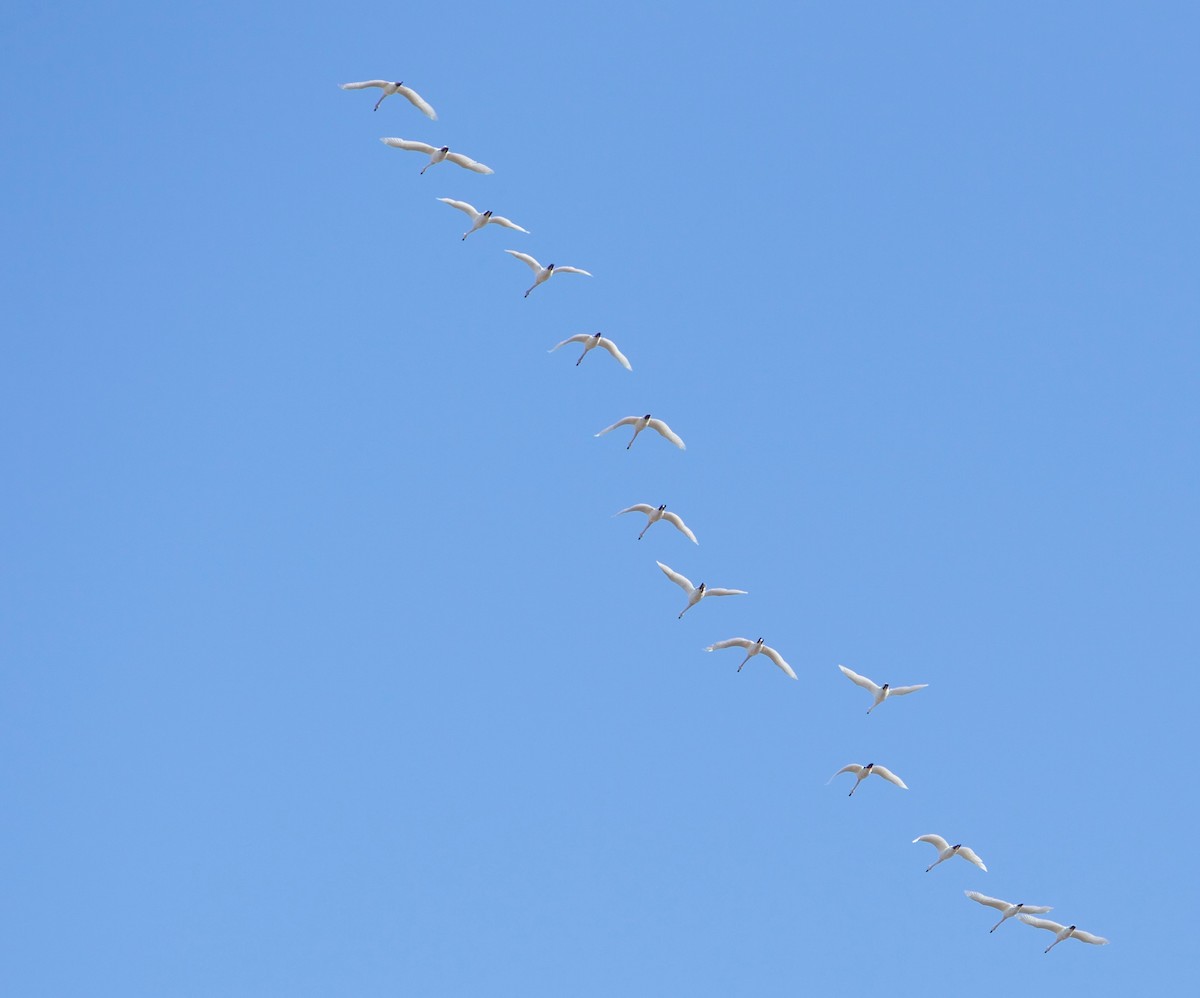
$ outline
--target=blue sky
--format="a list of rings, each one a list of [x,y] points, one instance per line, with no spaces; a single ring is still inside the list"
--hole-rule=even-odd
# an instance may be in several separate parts
[[[1195,976],[1170,925],[1190,925],[1195,804],[1189,788],[1197,587],[1197,11],[1189,4],[425,5],[421,6],[16,4],[3,13],[4,253],[2,680],[3,991],[23,995],[891,994],[1180,993]],[[1006,923],[962,897],[965,888],[1038,904],[1113,941],[1097,949]],[[496,169],[486,178],[381,146],[382,135],[450,144]],[[799,672],[793,684],[767,662],[701,650],[732,635],[765,636]],[[661,415],[689,444],[685,453],[654,437],[591,436],[622,415]],[[339,91],[340,81],[403,78],[439,109],[432,123],[399,98]],[[835,666],[929,689],[875,711]],[[434,198],[455,197],[512,217],[532,235],[488,229],[460,242],[465,219]],[[689,611],[655,559],[707,583],[750,590]],[[697,532],[699,548],[669,529],[610,514],[634,502],[667,503]],[[621,345],[632,374],[601,354],[545,353],[565,336],[598,329]],[[504,248],[589,269],[522,296],[531,275]],[[954,861],[931,872],[926,831],[974,845],[991,872]],[[848,761],[890,765],[911,790],[883,784],[824,783]]]

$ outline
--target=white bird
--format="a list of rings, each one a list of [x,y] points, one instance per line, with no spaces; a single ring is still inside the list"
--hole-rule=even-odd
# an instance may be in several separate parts
[[[698,587],[694,586],[690,580],[661,562],[656,562],[659,568],[666,574],[669,579],[685,591],[688,595],[688,602],[683,611],[679,614],[677,619],[681,619],[688,609],[700,602],[703,598],[711,596],[725,596],[749,594],[745,591],[721,588],[709,588],[705,583],[701,583]]]
[[[993,932],[1006,920],[1017,914],[1025,913],[1040,914],[1053,910],[1051,906],[1045,906],[1027,905],[1023,903],[1012,904],[1006,901],[988,896],[976,891],[964,891],[965,895],[976,902],[993,908],[1002,912],[1004,916],[988,931]]]
[[[934,846],[938,851],[938,859],[926,869],[927,873],[939,864],[957,855],[987,872],[987,867],[977,854],[969,847],[959,844],[951,846],[945,838],[935,834],[925,834],[914,839],[912,843],[927,842]]]
[[[432,106],[411,88],[404,86],[403,82],[391,82],[383,80],[368,81],[340,84],[342,90],[357,90],[375,87],[384,91],[372,110],[376,110],[385,98],[393,94],[399,93],[432,120],[437,120],[437,115]]]
[[[569,273],[593,276],[586,270],[569,266],[557,266],[552,263],[544,267],[531,255],[510,249],[505,251],[523,262],[535,272],[535,283],[524,293],[526,298],[539,285],[548,280],[557,273]]]
[[[868,714],[875,708],[891,696],[902,696],[926,688],[929,684],[922,684],[898,687],[891,687],[888,683],[880,687],[871,680],[854,672],[843,665],[839,664],[838,669],[856,684],[872,693],[874,697],[872,707],[867,710]]]
[[[614,357],[622,366],[631,371],[631,365],[612,340],[602,336],[599,331],[594,334],[576,334],[556,344],[549,352],[553,352],[570,343],[581,343],[585,344],[583,352],[577,361],[576,366],[580,364],[589,351],[597,347],[601,347]]]
[[[648,521],[646,525],[638,536],[639,541],[653,524],[661,520],[665,520],[674,526],[694,543],[699,544],[695,536],[678,514],[668,511],[665,504],[655,507],[642,503],[625,508],[612,515],[617,516],[631,512],[640,512],[648,515]]]
[[[686,449],[686,445],[680,437],[672,431],[662,419],[652,418],[649,413],[641,417],[628,416],[609,426],[594,435],[596,437],[602,436],[623,425],[631,425],[635,427],[633,436],[626,448],[631,448],[632,444],[640,433],[648,427],[654,430],[682,450]]]
[[[444,161],[449,161],[474,172],[482,174],[490,174],[495,173],[492,169],[471,159],[465,155],[450,151],[450,146],[435,147],[423,142],[392,137],[383,137],[380,141],[391,147],[405,150],[422,152],[430,156],[430,160],[420,172],[422,174],[431,166]]]
[[[1056,940],[1048,946],[1044,952],[1048,953],[1054,946],[1065,939],[1072,938],[1095,945],[1107,945],[1110,940],[1078,929],[1075,925],[1065,926],[1052,920],[1037,918],[1021,913],[1018,917],[1027,924],[1037,928],[1048,930],[1056,933]]]
[[[472,227],[461,237],[464,242],[467,236],[491,223],[528,234],[527,230],[504,217],[494,215],[493,211],[479,212],[469,203],[448,198],[437,198],[437,200],[453,207],[467,214],[472,220]]]
[[[765,645],[762,637],[754,641],[739,637],[725,640],[706,647],[705,651],[710,652],[736,646],[747,650],[747,654],[738,668],[739,673],[749,659],[761,653],[767,657],[787,675],[794,680],[798,678],[790,666],[782,657],[777,650]]]
[[[870,775],[877,775],[903,789],[908,789],[905,783],[897,776],[885,767],[874,763],[870,763],[865,766],[854,764],[850,764],[839,770],[827,781],[827,785],[838,775],[846,772],[850,772],[856,775],[856,783],[848,796],[852,796],[860,783]]]

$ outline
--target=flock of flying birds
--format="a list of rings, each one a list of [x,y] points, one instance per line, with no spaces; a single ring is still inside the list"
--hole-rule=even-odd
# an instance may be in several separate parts
[[[1061,941],[1072,938],[1095,945],[1105,945],[1109,940],[1076,927],[1037,917],[1053,909],[1049,906],[1009,902],[974,891],[964,891],[969,899],[1002,912],[1002,917],[989,931],[993,932],[1013,915],[1031,926],[1055,933],[1055,940],[1045,949],[1046,954]],[[430,158],[419,173],[447,161],[478,174],[493,174],[493,169],[446,146],[387,136],[380,140],[389,147],[422,153]],[[339,85],[346,90],[379,89],[381,93],[372,110],[377,110],[386,98],[398,93],[431,120],[438,120],[434,108],[417,92],[400,81],[370,80]],[[762,654],[793,680],[797,674],[777,650],[765,644],[762,636],[755,641],[736,636],[713,644],[703,650],[710,652],[736,647],[746,652],[737,672],[754,656]],[[626,448],[630,448],[643,431],[650,428],[680,449],[687,449],[683,440],[662,420],[649,415],[625,417],[595,434],[597,438],[626,425],[634,429]],[[660,561],[656,563],[663,573],[687,594],[687,603],[678,618],[707,597],[745,595],[745,590],[698,585]],[[489,210],[481,212],[468,202],[447,198],[436,199],[468,215],[472,226],[461,236],[462,240],[491,224],[528,234],[525,228]],[[635,512],[646,515],[647,523],[638,536],[639,541],[653,524],[664,520],[697,545],[696,536],[680,516],[663,505],[635,504],[619,511],[614,516]],[[892,697],[907,695],[926,688],[928,684],[900,686],[880,685],[842,665],[837,666],[846,677],[872,695],[873,701],[867,714]],[[939,853],[926,872],[956,856],[987,872],[984,862],[973,849],[960,843],[952,845],[939,834],[924,834],[912,841],[930,843]],[[627,370],[633,370],[629,361],[612,340],[599,333],[573,335],[552,347],[550,353],[575,342],[584,347],[576,363],[577,367],[592,349],[602,348]],[[588,271],[571,266],[543,265],[531,255],[511,249],[504,251],[528,265],[536,277],[524,297],[559,273],[591,275]],[[852,763],[837,771],[829,782],[844,772],[856,777],[849,796],[872,774],[902,789],[909,789],[900,777],[884,766],[874,763],[863,765]]]

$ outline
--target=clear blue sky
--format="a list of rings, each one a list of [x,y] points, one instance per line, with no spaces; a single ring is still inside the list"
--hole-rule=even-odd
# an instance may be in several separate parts
[[[1177,994],[1195,982],[1186,954],[1194,907],[1197,507],[1199,13],[1186,3],[824,4],[47,4],[14,0],[3,16],[3,468],[0,991],[16,996],[732,995]],[[1113,941],[1098,949],[1006,923],[961,896],[965,888],[1038,904]],[[496,169],[487,178],[381,146],[382,135],[450,144]],[[701,649],[732,635],[765,636],[800,673],[792,683],[768,663]],[[836,672],[839,661],[878,680],[930,686],[867,717],[868,697]],[[658,438],[591,435],[623,415],[662,415],[689,444],[682,454]],[[439,109],[435,124],[398,98],[339,91],[340,81],[402,78]],[[654,560],[710,583],[750,590],[689,611]],[[610,515],[633,502],[668,503],[697,531],[699,548],[668,528]],[[510,215],[532,235],[489,229],[460,242],[465,220],[440,195]],[[633,361],[630,374],[603,355],[545,351],[568,334],[608,333]],[[954,861],[931,872],[927,831],[975,846],[991,872]],[[593,271],[538,288],[506,247]],[[903,776],[908,793],[881,782],[824,784],[842,764],[874,760]]]

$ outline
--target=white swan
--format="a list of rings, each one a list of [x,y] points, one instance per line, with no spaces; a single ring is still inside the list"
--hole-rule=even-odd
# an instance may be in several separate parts
[[[366,81],[340,84],[341,89],[348,90],[357,90],[369,88],[379,88],[384,91],[372,110],[376,110],[385,98],[393,94],[399,93],[432,120],[437,120],[437,115],[432,106],[415,91],[400,82],[391,82],[383,80]]]
[[[1107,945],[1110,940],[1079,929],[1074,925],[1065,926],[1052,920],[1036,918],[1029,915],[1021,914],[1017,916],[1025,923],[1034,927],[1054,932],[1056,936],[1056,940],[1045,949],[1043,953],[1048,953],[1054,946],[1065,939],[1072,938],[1095,945]]]
[[[580,274],[586,276],[592,276],[588,271],[570,266],[550,264],[544,267],[531,255],[513,250],[504,251],[523,262],[533,270],[536,276],[534,284],[525,292],[524,297],[528,297],[531,292],[539,285],[550,279],[554,275],[558,273],[567,273]]]
[[[790,666],[782,657],[778,651],[764,644],[764,639],[760,637],[756,642],[745,638],[737,637],[718,642],[705,648],[704,651],[710,652],[736,646],[747,650],[747,654],[738,668],[739,673],[749,659],[761,653],[767,657],[787,675],[794,680],[798,678]]]
[[[891,696],[902,696],[926,688],[929,684],[923,684],[898,687],[891,687],[888,683],[880,687],[871,680],[854,672],[843,665],[839,664],[838,669],[856,684],[872,693],[874,697],[872,707],[867,710],[868,714],[875,708]]]
[[[423,142],[392,137],[383,137],[380,141],[386,145],[404,150],[421,152],[430,156],[430,160],[420,172],[422,175],[429,167],[444,161],[448,161],[474,172],[482,174],[490,174],[495,173],[492,169],[462,154],[450,151],[450,146],[435,147]]]
[[[677,619],[681,619],[685,612],[703,599],[712,596],[724,596],[748,594],[746,591],[720,588],[709,588],[705,583],[701,583],[698,587],[693,585],[689,579],[661,562],[656,562],[659,568],[666,574],[669,579],[685,591],[688,595],[688,602],[683,611],[680,612]]]
[[[593,436],[600,437],[621,426],[626,425],[634,425],[634,433],[626,449],[630,448],[640,433],[647,428],[653,429],[666,439],[682,450],[686,449],[685,443],[662,419],[653,418],[649,413],[641,417],[633,416],[626,417],[598,432]]]
[[[436,198],[441,202],[449,205],[467,214],[472,219],[472,227],[461,237],[464,242],[467,236],[491,223],[528,234],[527,230],[505,217],[494,215],[493,211],[479,212],[469,203],[448,198]]]
[[[885,767],[874,763],[870,763],[865,766],[854,764],[850,764],[839,770],[827,781],[827,785],[838,775],[847,772],[856,774],[856,782],[848,796],[852,796],[861,782],[871,775],[877,775],[903,789],[908,790],[907,786],[900,778]]]
[[[923,842],[931,844],[938,850],[938,859],[926,869],[927,873],[939,864],[957,855],[967,861],[975,865],[987,873],[987,867],[977,854],[970,847],[960,844],[950,845],[946,839],[937,834],[925,834],[914,839],[912,843]]]
[[[553,352],[570,343],[584,343],[584,351],[576,362],[577,367],[590,351],[597,347],[604,349],[628,370],[632,370],[631,364],[612,340],[602,336],[600,332],[592,334],[576,334],[558,343],[547,352]]]
[[[640,512],[648,515],[648,521],[646,525],[638,536],[638,541],[642,538],[648,529],[655,523],[661,520],[669,522],[694,543],[699,544],[695,536],[678,514],[668,511],[665,504],[655,507],[645,504],[636,504],[619,511],[612,515],[617,516],[631,512]]]
[[[1040,914],[1053,910],[1051,906],[1028,905],[1023,903],[1014,904],[1000,899],[988,896],[976,891],[964,891],[965,896],[983,905],[991,907],[1002,912],[1004,916],[988,931],[993,932],[1006,920],[1020,913]]]

